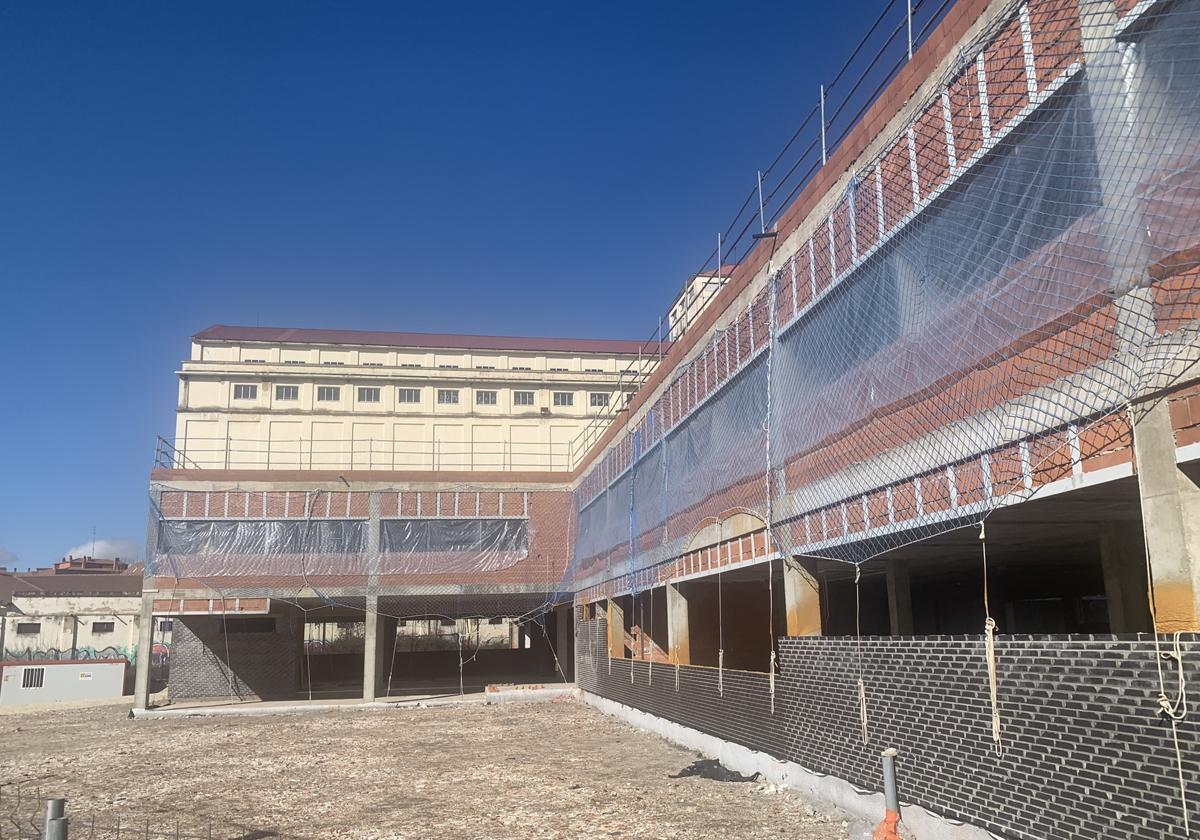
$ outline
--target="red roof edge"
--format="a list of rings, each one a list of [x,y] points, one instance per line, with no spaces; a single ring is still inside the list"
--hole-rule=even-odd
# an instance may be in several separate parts
[[[605,339],[466,335],[462,334],[418,333],[275,327],[255,327],[215,324],[193,335],[193,341],[239,341],[404,347],[439,349],[540,351],[633,355],[650,352],[652,347],[657,353],[658,342]]]

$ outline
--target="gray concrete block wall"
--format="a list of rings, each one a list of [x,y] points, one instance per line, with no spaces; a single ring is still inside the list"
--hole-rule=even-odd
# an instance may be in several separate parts
[[[1005,837],[1053,840],[1093,840],[1098,837],[1183,838],[1182,815],[1170,724],[1158,711],[1159,686],[1152,635],[999,636],[996,649],[1004,753],[994,752],[983,640],[979,636],[863,638],[809,637],[780,638],[774,713],[766,673],[724,671],[724,694],[717,693],[717,669],[682,666],[676,690],[675,666],[625,660],[606,661],[606,622],[599,620],[578,625],[579,685],[585,690],[874,791],[881,789],[879,751],[898,747],[901,797],[947,817],[981,826]],[[1186,779],[1193,801],[1192,824],[1200,820],[1200,721],[1189,717],[1178,726]],[[1200,685],[1200,635],[1181,639],[1186,676],[1193,685]],[[868,744],[862,742],[857,690],[860,667],[868,698]],[[1165,662],[1169,695],[1176,690],[1174,663]]]
[[[299,620],[289,612],[272,613],[275,620],[275,633],[222,633],[223,621],[220,616],[191,616],[175,618],[172,658],[168,687],[170,700],[218,697],[234,697],[269,699],[288,699],[295,694],[297,682]]]

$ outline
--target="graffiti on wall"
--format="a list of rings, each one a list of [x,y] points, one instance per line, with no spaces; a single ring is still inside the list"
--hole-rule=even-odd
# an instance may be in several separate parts
[[[3,654],[3,659],[20,661],[39,660],[67,660],[71,659],[86,660],[117,659],[123,658],[131,662],[136,660],[136,646],[108,646],[100,648],[89,646],[80,646],[73,649],[43,648],[32,648],[21,650],[6,649]]]

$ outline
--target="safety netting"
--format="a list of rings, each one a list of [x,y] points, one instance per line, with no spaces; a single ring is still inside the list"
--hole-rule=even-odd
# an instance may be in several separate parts
[[[154,613],[174,619],[172,655],[183,674],[171,682],[171,699],[222,697],[362,696],[365,662],[374,660],[379,694],[478,690],[489,681],[550,681],[568,678],[556,647],[568,630],[550,619],[556,587],[568,557],[571,494],[564,490],[411,489],[355,491],[342,486],[301,490],[216,490],[163,481],[152,486],[152,548],[146,574],[155,589]],[[375,626],[372,645],[366,645],[368,622]]]
[[[1051,488],[1080,483],[1085,466],[1115,452],[1130,461],[1130,404],[1180,380],[1197,360],[1197,307],[1200,291],[1200,2],[1150,3],[1120,14],[1107,2],[1034,0],[1009,5],[911,101],[900,118],[845,169],[832,192],[802,198],[746,254],[767,267],[717,319],[712,329],[584,477],[575,493],[577,537],[564,591],[621,579],[633,591],[647,583],[638,574],[688,551],[703,528],[739,512],[759,519],[773,546],[783,553],[860,563],[900,546],[985,520],[992,511]]]
[[[492,588],[527,595],[528,603],[543,606],[560,579],[567,554],[571,518],[567,491],[455,490],[351,490],[256,491],[180,489],[167,482],[155,485],[151,525],[156,539],[148,576],[230,595],[284,598],[303,595],[334,605],[340,602],[361,604],[364,592],[411,591],[413,615],[424,614],[419,592],[435,596],[441,609],[456,596],[460,604],[452,613],[492,616],[492,604],[476,596]]]

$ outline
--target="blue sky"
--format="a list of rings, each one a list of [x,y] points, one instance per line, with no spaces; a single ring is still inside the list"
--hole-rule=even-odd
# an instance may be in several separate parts
[[[192,333],[212,323],[635,338],[647,337],[683,279],[697,268],[750,187],[816,100],[817,83],[832,76],[882,5],[793,2],[750,6],[725,3],[64,3],[0,4],[0,352],[4,384],[0,406],[0,566],[41,566],[90,542],[93,526],[107,551],[142,551],[154,435],[172,430],[177,368]]]

